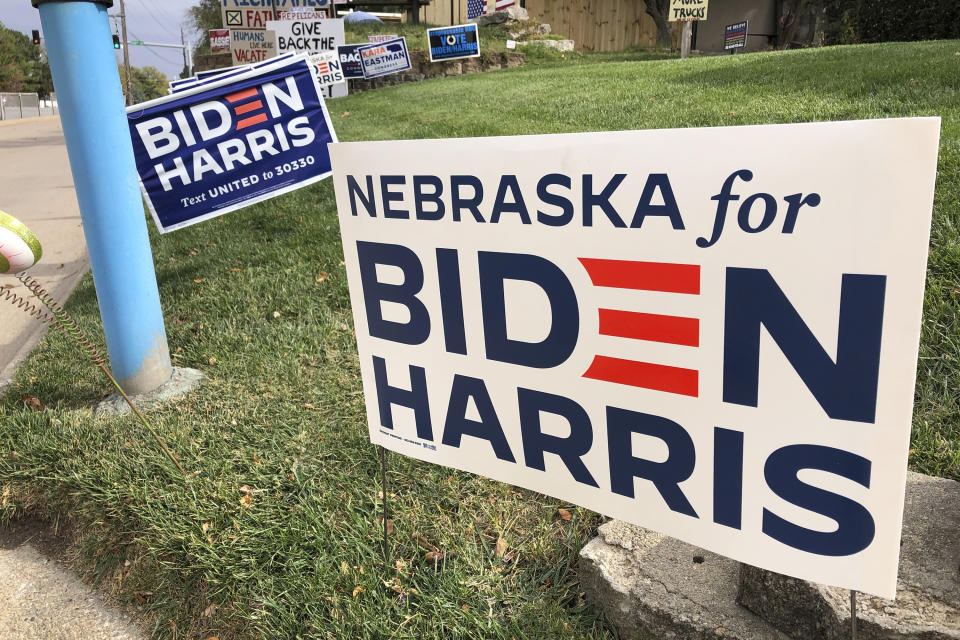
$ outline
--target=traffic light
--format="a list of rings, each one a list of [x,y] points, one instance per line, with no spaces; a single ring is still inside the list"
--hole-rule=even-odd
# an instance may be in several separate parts
[[[32,42],[35,46],[40,44],[40,32],[37,30],[33,30],[32,33]]]
[[[118,50],[121,49],[121,45],[119,36],[115,34],[112,36],[113,42],[113,47]]]

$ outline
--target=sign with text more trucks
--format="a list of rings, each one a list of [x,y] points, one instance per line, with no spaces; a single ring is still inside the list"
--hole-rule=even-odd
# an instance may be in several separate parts
[[[895,592],[905,483],[938,146],[939,118],[464,139],[342,143],[330,147],[371,440],[401,454],[494,478],[638,524],[746,563],[793,576],[891,598]]]
[[[146,103],[130,107],[127,111],[133,146],[143,194],[157,225],[163,233],[209,219],[311,184],[331,174],[327,144],[336,140],[312,67],[303,54]]]
[[[474,57],[480,57],[478,29],[477,24],[470,24],[456,26],[427,29],[428,43],[431,62]]]
[[[707,20],[708,12],[708,0],[671,0],[670,4],[668,21],[694,21]]]

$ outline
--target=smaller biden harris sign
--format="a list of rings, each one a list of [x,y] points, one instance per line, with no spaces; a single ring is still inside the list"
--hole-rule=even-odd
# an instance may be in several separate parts
[[[331,171],[327,144],[337,140],[310,62],[303,54],[127,109],[128,118],[142,191],[161,234],[200,222],[288,192],[328,177]]]

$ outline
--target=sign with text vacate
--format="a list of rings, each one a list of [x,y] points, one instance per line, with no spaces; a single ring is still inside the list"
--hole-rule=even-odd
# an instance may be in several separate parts
[[[377,44],[372,44],[359,49],[363,74],[366,79],[379,77],[411,69],[411,64],[406,44],[405,38],[401,37],[396,39]]]
[[[331,174],[327,143],[337,142],[312,66],[303,54],[232,77],[129,108],[128,118],[143,194],[160,231],[167,232],[212,218],[311,184]]]
[[[477,24],[470,24],[456,26],[427,29],[430,58],[431,62],[474,57],[480,57],[478,29]]]
[[[892,598],[895,592],[907,459],[938,148],[939,118],[445,140],[342,143],[330,147],[371,440],[403,455],[479,474],[556,497],[652,529],[740,561],[801,578]]]

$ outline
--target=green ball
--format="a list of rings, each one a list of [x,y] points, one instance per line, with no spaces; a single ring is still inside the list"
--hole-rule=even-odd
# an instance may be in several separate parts
[[[35,235],[20,221],[0,210],[0,274],[18,273],[35,265],[40,259],[42,255],[42,247]]]

